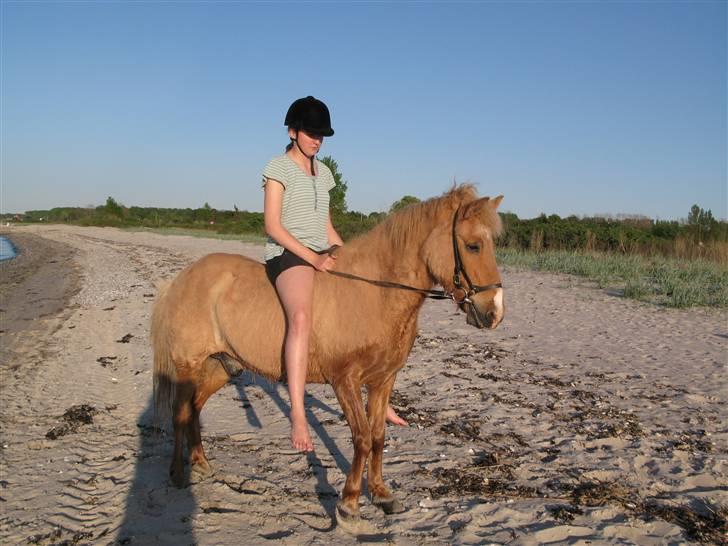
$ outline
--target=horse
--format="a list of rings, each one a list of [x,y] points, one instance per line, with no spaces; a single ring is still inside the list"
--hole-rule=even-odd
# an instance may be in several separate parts
[[[354,448],[353,461],[335,512],[338,520],[358,521],[362,477],[368,459],[368,489],[373,503],[389,515],[406,509],[386,486],[382,474],[386,410],[397,373],[405,364],[416,337],[418,312],[428,294],[451,298],[466,313],[467,323],[479,328],[496,328],[504,316],[503,288],[495,257],[495,239],[502,229],[497,209],[504,196],[479,198],[472,184],[455,185],[441,196],[417,203],[393,213],[369,231],[335,250],[337,274],[320,272],[315,274],[312,324],[307,382],[331,384],[351,431]],[[286,379],[282,352],[287,320],[275,290],[268,279],[263,264],[241,255],[217,253],[205,256],[184,269],[158,293],[152,313],[151,336],[154,354],[153,391],[158,419],[173,419],[174,449],[170,470],[171,481],[178,487],[184,487],[183,440],[187,437],[190,472],[204,477],[212,472],[202,446],[199,416],[208,398],[244,369],[278,382]],[[367,391],[367,405],[362,399],[362,385]],[[438,284],[443,291],[432,290]]]

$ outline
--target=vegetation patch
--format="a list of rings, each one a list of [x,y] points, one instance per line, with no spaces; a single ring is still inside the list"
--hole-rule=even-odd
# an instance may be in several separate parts
[[[500,264],[513,267],[581,276],[596,283],[600,288],[613,288],[620,291],[624,297],[675,308],[702,306],[728,308],[728,267],[705,259],[683,260],[658,256],[648,257],[629,255],[567,251],[533,252],[499,248],[497,255]]]

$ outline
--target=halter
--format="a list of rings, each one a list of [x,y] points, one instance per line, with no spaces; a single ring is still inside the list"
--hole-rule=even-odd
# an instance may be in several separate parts
[[[434,299],[452,299],[457,305],[466,304],[474,304],[470,297],[480,292],[503,287],[501,282],[485,285],[475,285],[469,278],[462,262],[457,242],[456,231],[457,216],[460,209],[458,208],[453,216],[452,229],[452,239],[455,265],[454,266],[453,283],[455,287],[454,291],[448,292],[441,290],[434,290],[414,287],[395,282],[369,279],[349,273],[334,271],[329,271],[330,274],[349,279],[363,281],[378,286],[386,288],[396,288],[419,292],[429,298]],[[455,295],[455,291],[461,291],[464,295],[462,299],[457,299]],[[469,287],[466,290],[461,281],[461,274]],[[338,246],[334,245],[327,251],[331,255]]]
[[[452,225],[452,240],[454,253],[455,267],[454,265],[453,283],[456,289],[449,294],[455,302],[459,304],[464,303],[473,303],[470,297],[480,292],[503,287],[501,282],[485,285],[476,285],[470,279],[464,267],[460,254],[459,247],[457,243],[456,228],[456,223],[457,215],[460,209],[458,208],[455,213]],[[464,293],[462,300],[457,300],[454,294],[457,289]],[[470,289],[466,289],[461,282],[461,274],[467,284]]]

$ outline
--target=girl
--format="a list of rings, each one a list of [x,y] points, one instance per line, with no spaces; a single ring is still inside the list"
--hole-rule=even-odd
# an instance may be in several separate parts
[[[332,225],[329,212],[329,192],[335,185],[333,174],[326,165],[315,159],[325,137],[333,136],[329,111],[322,101],[309,96],[294,101],[287,113],[284,124],[288,127],[288,135],[291,141],[286,148],[286,153],[271,160],[263,171],[265,229],[269,237],[265,247],[266,271],[282,302],[288,325],[284,348],[284,356],[291,407],[291,442],[296,449],[307,452],[313,450],[304,409],[304,394],[308,360],[308,344],[311,325],[314,270],[325,272],[335,269],[335,258],[325,251],[333,245],[342,245],[343,241]],[[389,406],[386,419],[395,424],[407,425]]]

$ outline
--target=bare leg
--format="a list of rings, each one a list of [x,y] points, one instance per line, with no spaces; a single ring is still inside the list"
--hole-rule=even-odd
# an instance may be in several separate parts
[[[276,288],[284,308],[287,320],[287,330],[284,351],[285,363],[291,407],[291,440],[294,448],[307,452],[314,449],[308,428],[304,406],[305,385],[307,373],[309,346],[309,338],[311,327],[314,269],[307,266],[295,266],[281,273],[276,280]]]
[[[392,407],[392,406],[388,404],[386,412],[386,420],[391,423],[398,426],[407,426],[408,422],[398,415]]]

